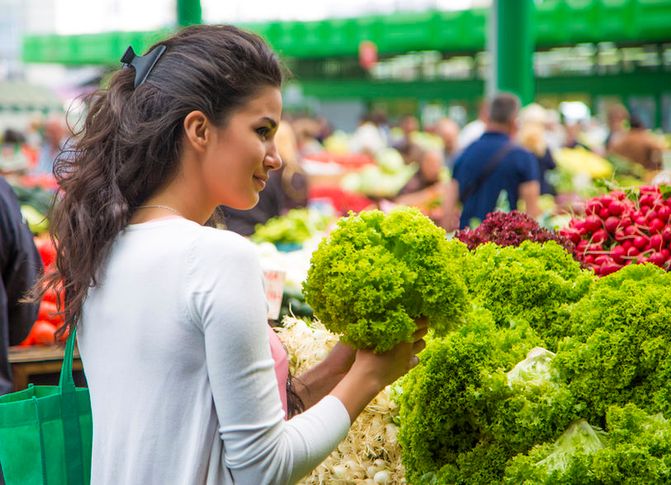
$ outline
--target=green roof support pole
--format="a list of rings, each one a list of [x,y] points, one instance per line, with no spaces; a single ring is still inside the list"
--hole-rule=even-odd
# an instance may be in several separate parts
[[[177,25],[180,27],[184,27],[189,25],[200,24],[202,23],[202,12],[200,0],[177,0]]]
[[[491,79],[487,89],[489,95],[502,91],[512,92],[518,95],[523,105],[531,103],[534,99],[534,80],[533,61],[534,41],[532,27],[534,0],[493,0],[490,12],[488,34],[488,46],[492,60],[491,69]]]

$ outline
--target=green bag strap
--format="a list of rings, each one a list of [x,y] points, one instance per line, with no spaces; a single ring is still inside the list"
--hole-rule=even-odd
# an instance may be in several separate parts
[[[66,387],[70,387],[74,388],[74,381],[72,372],[74,349],[76,338],[76,327],[70,327],[70,334],[67,340],[65,348],[62,367],[59,380],[59,387],[63,388]]]
[[[59,382],[62,403],[61,410],[63,426],[63,440],[65,447],[66,472],[68,485],[84,485],[83,461],[83,449],[79,417],[80,413],[78,409],[76,391],[72,371],[74,349],[76,336],[76,329],[73,325],[70,329],[70,334],[67,340]]]

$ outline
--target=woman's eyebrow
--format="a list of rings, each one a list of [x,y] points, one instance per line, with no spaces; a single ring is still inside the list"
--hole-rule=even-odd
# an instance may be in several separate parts
[[[264,120],[268,122],[271,126],[272,130],[276,128],[278,124],[273,118],[266,116],[264,116],[263,119]]]

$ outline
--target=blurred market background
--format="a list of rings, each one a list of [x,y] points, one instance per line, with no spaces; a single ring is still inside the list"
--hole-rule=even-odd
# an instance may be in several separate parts
[[[483,132],[486,99],[501,90],[516,93],[523,103],[516,141],[541,159],[548,156],[556,167],[546,172],[537,223],[545,229],[562,230],[576,245],[593,233],[577,233],[573,219],[584,216],[590,200],[610,191],[671,182],[671,0],[449,0],[301,2],[186,0],[100,0],[0,0],[0,172],[14,185],[25,215],[49,264],[48,210],[57,186],[51,170],[54,157],[72,141],[85,111],[85,95],[106,84],[128,44],[139,52],[181,26],[202,23],[232,23],[259,33],[274,47],[291,73],[283,89],[285,121],[279,143],[284,161],[283,200],[268,202],[262,214],[227,213],[228,227],[258,242],[261,254],[286,276],[282,311],[301,309],[311,314],[300,293],[312,249],[336,217],[369,208],[389,209],[397,205],[415,206],[437,223],[441,222],[443,190],[458,154]],[[575,258],[591,265],[589,255],[586,241]],[[506,212],[525,207],[507,207],[504,200],[497,208]],[[661,261],[667,268],[671,255]]]
[[[465,230],[447,233],[451,271],[462,278],[473,308],[463,328],[435,344],[403,387],[387,387],[355,422],[345,442],[302,483],[503,483],[592,483],[671,483],[671,365],[671,295],[671,0],[343,0],[318,2],[259,0],[0,0],[0,173],[13,185],[47,271],[54,268],[55,248],[48,235],[48,213],[58,186],[52,172],[54,157],[72,145],[86,109],[85,96],[106,84],[129,44],[139,53],[179,27],[201,23],[232,23],[261,34],[279,54],[291,74],[283,88],[284,114],[275,139],[285,166],[275,173],[281,197],[264,190],[258,207],[250,212],[226,211],[225,227],[252,238],[264,269],[269,320],[288,347],[293,375],[321,360],[337,338],[316,320],[303,292],[312,254],[341,216],[365,210],[413,206],[439,225],[444,217],[443,197],[456,159],[485,129],[487,99],[501,91],[516,93],[522,103],[515,140],[545,165],[539,216],[533,219],[501,198],[497,211]],[[55,291],[46,293],[29,338],[9,351],[16,388],[57,381],[63,354],[54,334],[64,321],[57,311]],[[77,382],[85,384],[80,360],[76,357]]]
[[[4,172],[48,173],[49,169],[39,152],[52,138],[54,147],[69,134],[56,120],[62,117],[75,129],[83,111],[82,96],[103,84],[111,72],[119,68],[119,58],[129,44],[140,52],[169,32],[187,24],[230,22],[260,33],[279,52],[292,74],[284,89],[285,114],[296,134],[301,161],[313,184],[374,198],[393,198],[413,172],[407,166],[421,161],[415,146],[441,149],[446,169],[477,131],[479,110],[486,95],[502,90],[515,92],[528,108],[526,120],[543,127],[542,141],[533,133],[526,142],[541,151],[545,145],[554,153],[560,168],[548,175],[561,194],[589,191],[590,177],[615,174],[644,180],[652,177],[645,170],[666,168],[671,162],[662,152],[654,163],[628,165],[605,144],[612,131],[626,130],[630,115],[669,147],[664,134],[671,132],[671,6],[670,0],[451,0],[376,1],[302,2],[221,2],[214,0],[156,0],[137,2],[126,0],[0,0],[0,132],[5,140],[0,166]],[[388,147],[400,152],[406,166],[400,166],[396,154],[381,149]],[[610,158],[611,171],[593,155]],[[22,141],[18,154],[14,138]],[[369,164],[381,162],[377,172]]]

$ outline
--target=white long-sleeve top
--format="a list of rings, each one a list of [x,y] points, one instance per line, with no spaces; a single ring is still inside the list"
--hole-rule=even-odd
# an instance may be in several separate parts
[[[285,422],[270,349],[261,269],[251,243],[234,233],[204,227],[182,218],[168,218],[130,226],[117,238],[96,287],[91,289],[84,306],[78,337],[81,356],[90,391],[93,420],[92,485],[239,484],[259,485],[293,483],[317,466],[345,436],[351,423],[345,407],[336,397],[328,396],[302,414]]]

